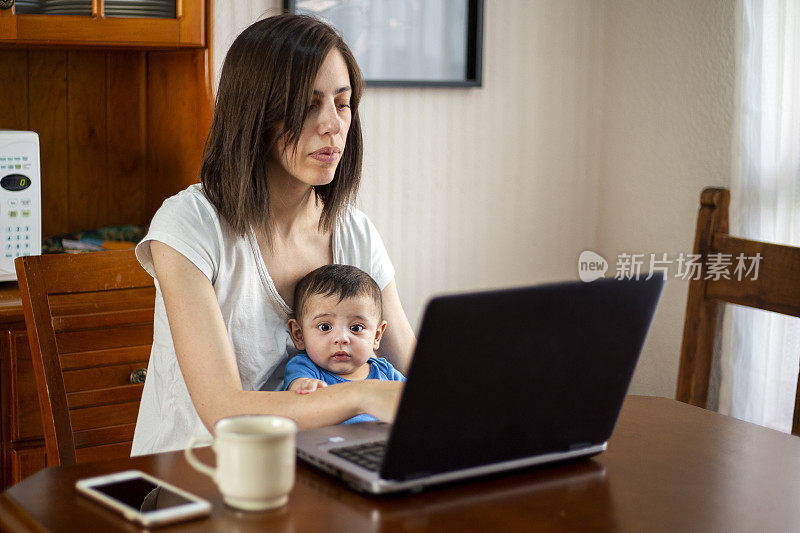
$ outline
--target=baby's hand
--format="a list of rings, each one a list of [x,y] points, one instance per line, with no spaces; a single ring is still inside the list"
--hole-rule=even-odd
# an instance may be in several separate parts
[[[293,390],[300,394],[307,394],[316,390],[319,388],[323,388],[329,385],[323,381],[311,378],[298,378],[290,384],[289,390]]]

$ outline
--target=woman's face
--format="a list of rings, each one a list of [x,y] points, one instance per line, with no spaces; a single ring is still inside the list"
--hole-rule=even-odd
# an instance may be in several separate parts
[[[295,153],[292,148],[279,145],[279,162],[286,172],[306,185],[313,186],[325,185],[331,182],[344,149],[347,135],[351,121],[350,97],[351,93],[350,81],[347,66],[340,52],[334,49],[329,52],[319,70],[313,89],[313,95]]]

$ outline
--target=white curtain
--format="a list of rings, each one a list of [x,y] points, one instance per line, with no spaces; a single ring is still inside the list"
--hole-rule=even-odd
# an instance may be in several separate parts
[[[800,0],[739,0],[737,27],[737,130],[735,136],[733,175],[731,187],[731,233],[748,238],[800,246]],[[800,319],[730,306],[729,357],[723,359],[719,410],[736,417],[786,432],[790,431],[800,352]]]

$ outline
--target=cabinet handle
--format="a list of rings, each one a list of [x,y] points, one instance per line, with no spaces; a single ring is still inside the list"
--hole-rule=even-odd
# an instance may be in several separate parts
[[[137,384],[144,383],[146,378],[147,372],[146,368],[140,368],[133,371],[130,375],[130,383]]]

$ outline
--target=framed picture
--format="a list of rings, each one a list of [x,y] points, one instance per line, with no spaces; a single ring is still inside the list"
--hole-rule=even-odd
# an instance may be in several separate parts
[[[483,0],[284,0],[284,6],[290,13],[309,14],[327,21],[339,31],[356,58],[367,84],[371,86],[448,87],[480,87],[481,83]]]

